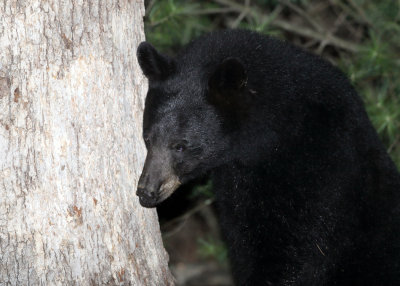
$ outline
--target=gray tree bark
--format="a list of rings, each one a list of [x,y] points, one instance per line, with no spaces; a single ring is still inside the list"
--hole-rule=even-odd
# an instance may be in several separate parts
[[[137,180],[145,157],[145,149],[141,139],[141,124],[146,82],[138,66],[135,55],[137,45],[144,39],[142,18],[144,14],[143,1],[64,0],[31,1],[5,0],[0,3],[0,285],[170,285],[174,283],[167,264],[168,258],[162,244],[156,211],[142,208],[135,194]]]

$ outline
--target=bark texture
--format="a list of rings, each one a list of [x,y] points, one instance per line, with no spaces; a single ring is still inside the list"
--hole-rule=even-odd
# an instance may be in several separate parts
[[[142,18],[144,14],[143,1],[65,0],[32,1],[4,0],[0,4],[0,285],[170,285],[173,281],[167,266],[168,257],[162,245],[156,211],[142,208],[135,194],[137,180],[145,157],[145,149],[141,139],[141,123],[146,84],[138,66],[135,54],[138,43],[144,39]]]

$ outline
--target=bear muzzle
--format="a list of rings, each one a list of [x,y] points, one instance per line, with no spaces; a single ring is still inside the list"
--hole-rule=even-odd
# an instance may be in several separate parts
[[[166,199],[182,184],[179,178],[172,167],[171,157],[167,149],[157,148],[152,148],[148,151],[142,173],[139,179],[137,191],[136,193],[139,198],[139,202],[143,207],[152,208]]]
[[[139,198],[139,201],[142,206],[148,208],[152,208],[156,206],[158,202],[157,195],[156,197],[156,192],[150,192],[143,188],[138,187],[136,194]]]
[[[181,184],[177,176],[173,175],[165,180],[158,188],[147,188],[144,186],[142,186],[140,181],[137,189],[136,194],[139,198],[139,201],[142,206],[147,208],[151,208],[155,207],[160,203],[170,196]]]

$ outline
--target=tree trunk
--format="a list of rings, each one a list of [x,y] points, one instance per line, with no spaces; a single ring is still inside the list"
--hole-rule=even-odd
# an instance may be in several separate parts
[[[141,137],[141,123],[146,84],[136,61],[136,46],[144,39],[142,18],[144,14],[143,1],[103,1],[99,0],[31,1],[5,0],[0,3],[0,285],[171,285],[173,280],[167,265],[168,257],[162,245],[156,211],[142,208],[135,194],[137,182],[145,156],[145,149]]]

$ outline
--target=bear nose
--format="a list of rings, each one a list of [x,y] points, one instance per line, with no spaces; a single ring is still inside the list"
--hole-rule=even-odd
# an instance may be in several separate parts
[[[148,191],[144,188],[142,187],[138,187],[137,190],[136,195],[140,197],[145,197],[149,199],[154,199],[155,197],[155,192],[153,191]]]
[[[139,202],[143,207],[152,208],[156,206],[157,204],[157,193],[153,191],[148,191],[148,189],[138,187],[137,191],[136,193],[139,198]]]

